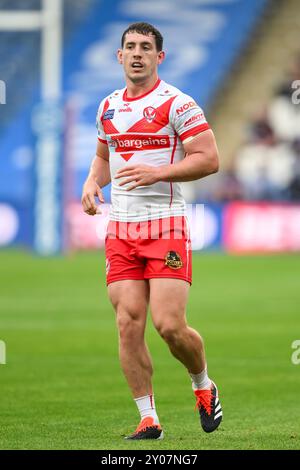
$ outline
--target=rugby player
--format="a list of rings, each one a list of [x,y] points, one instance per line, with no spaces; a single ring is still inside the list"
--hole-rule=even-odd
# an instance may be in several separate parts
[[[97,115],[98,141],[96,154],[92,162],[89,174],[83,188],[82,203],[84,211],[92,216],[101,211],[100,206],[104,201],[101,189],[111,181],[111,210],[105,244],[108,294],[115,311],[119,337],[119,353],[121,365],[140,414],[140,423],[135,431],[126,439],[163,439],[163,432],[156,409],[152,384],[153,365],[144,337],[148,306],[155,328],[168,346],[173,356],[183,364],[190,376],[202,427],[205,432],[212,432],[218,427],[223,417],[216,385],[208,376],[203,340],[197,331],[188,325],[186,317],[186,307],[192,278],[191,247],[184,201],[179,183],[198,180],[218,171],[218,151],[213,133],[201,109],[193,98],[158,77],[158,67],[165,59],[162,34],[149,23],[134,23],[124,31],[117,57],[124,70],[126,87],[115,91],[101,101]],[[172,371],[167,378],[172,387]],[[97,205],[96,196],[101,204]]]

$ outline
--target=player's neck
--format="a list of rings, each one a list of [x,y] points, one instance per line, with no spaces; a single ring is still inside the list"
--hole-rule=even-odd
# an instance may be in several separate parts
[[[136,98],[147,93],[148,92],[153,88],[157,82],[158,78],[158,75],[154,74],[151,78],[144,82],[138,83],[134,83],[130,80],[126,78],[126,88],[127,86],[126,94],[128,98]]]

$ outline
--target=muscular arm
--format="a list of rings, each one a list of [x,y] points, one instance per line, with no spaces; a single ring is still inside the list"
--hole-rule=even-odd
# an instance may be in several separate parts
[[[153,184],[159,181],[172,182],[184,182],[196,180],[202,178],[218,171],[219,164],[218,151],[213,132],[209,129],[196,136],[191,139],[187,139],[183,144],[186,155],[184,159],[174,164],[164,165],[156,167],[145,165],[126,166],[118,171],[116,178],[127,177],[120,184],[120,186],[130,182],[134,182],[127,190],[129,191],[139,186],[145,186]]]
[[[101,212],[97,206],[95,200],[95,196],[98,196],[99,201],[104,204],[104,199],[102,193],[101,188],[107,185],[111,181],[109,165],[109,153],[107,145],[99,141],[97,145],[96,154],[91,164],[89,174],[84,184],[83,189],[81,202],[85,212],[90,215],[94,215]]]
[[[160,173],[159,181],[174,182],[186,182],[200,179],[218,171],[219,164],[218,151],[214,135],[211,130],[206,130],[193,138],[184,142],[183,145],[186,155],[184,159],[177,163],[159,167]]]

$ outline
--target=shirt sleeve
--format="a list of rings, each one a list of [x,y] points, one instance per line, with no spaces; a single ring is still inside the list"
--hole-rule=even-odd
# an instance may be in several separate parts
[[[102,121],[103,110],[104,106],[104,101],[106,100],[102,100],[100,104],[97,113],[96,120],[96,124],[98,140],[103,143],[107,144],[106,134],[105,134]]]
[[[175,130],[179,137],[182,142],[183,142],[188,138],[196,135],[210,128],[209,124],[207,122],[203,111],[195,101],[189,96],[185,94],[180,94],[174,101],[171,111],[171,121]]]

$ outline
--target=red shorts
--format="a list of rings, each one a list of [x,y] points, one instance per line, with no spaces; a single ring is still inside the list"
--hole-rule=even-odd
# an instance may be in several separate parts
[[[175,278],[185,280],[191,284],[192,278],[191,253],[191,246],[187,222],[185,216],[180,216],[141,222],[121,222],[109,221],[105,243],[106,255],[106,266],[107,284],[116,281],[128,279],[133,280],[139,280],[155,278]]]

